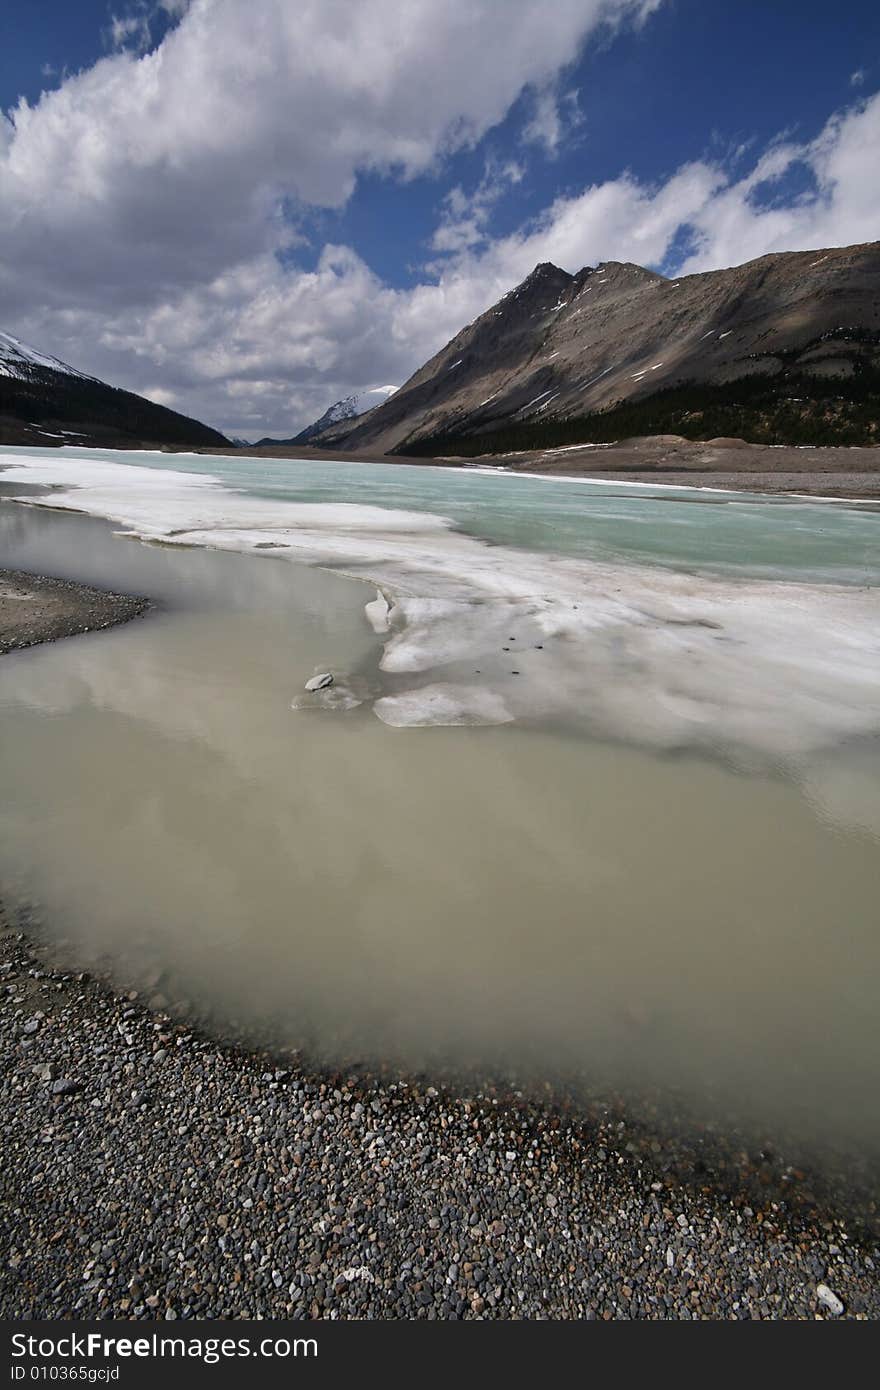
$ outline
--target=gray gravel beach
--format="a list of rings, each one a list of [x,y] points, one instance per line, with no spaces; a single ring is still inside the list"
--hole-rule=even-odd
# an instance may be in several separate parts
[[[880,1314],[879,1251],[853,1237],[845,1221],[796,1214],[783,1203],[687,1181],[664,1169],[664,1147],[613,1113],[585,1117],[551,1104],[486,1088],[474,1093],[413,1080],[307,1070],[295,1061],[222,1044],[133,994],[117,995],[98,979],[52,969],[41,949],[7,926],[2,935],[2,1097],[6,1153],[2,1182],[3,1267],[0,1310],[8,1318],[652,1318],[872,1318]]]
[[[114,593],[43,575],[36,575],[0,568],[0,654],[34,645],[44,641],[106,628],[130,620],[151,606],[147,599]]]

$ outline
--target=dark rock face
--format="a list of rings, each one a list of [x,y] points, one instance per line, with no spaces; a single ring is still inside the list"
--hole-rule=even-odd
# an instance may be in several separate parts
[[[76,444],[112,448],[198,446],[227,445],[223,434],[189,417],[75,371],[56,359],[48,358],[0,332],[0,444],[20,444],[45,447]]]
[[[387,401],[346,431],[332,431],[333,447],[416,453],[419,441],[476,437],[501,429],[578,419],[679,388],[711,389],[732,396],[753,390],[757,379],[767,399],[796,402],[806,380],[810,394],[864,395],[866,377],[880,376],[880,242],[853,247],[769,255],[736,268],[670,279],[635,265],[611,262],[570,274],[550,264],[539,264],[527,279],[468,326]]]

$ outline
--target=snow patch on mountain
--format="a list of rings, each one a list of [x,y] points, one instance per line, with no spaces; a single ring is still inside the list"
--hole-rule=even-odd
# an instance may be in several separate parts
[[[46,369],[86,380],[90,378],[56,358],[44,354],[22,342],[10,334],[0,332],[0,375],[27,380],[35,368]]]

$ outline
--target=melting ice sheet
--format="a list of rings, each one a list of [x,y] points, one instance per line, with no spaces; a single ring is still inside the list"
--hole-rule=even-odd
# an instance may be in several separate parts
[[[381,665],[389,683],[372,705],[378,717],[395,726],[498,724],[516,720],[576,720],[596,735],[661,748],[701,748],[741,759],[795,759],[841,741],[880,731],[880,591],[873,587],[713,574],[486,542],[434,511],[388,505],[250,495],[203,473],[110,462],[104,456],[3,454],[4,480],[51,486],[52,493],[28,501],[103,515],[132,536],[172,544],[272,554],[337,570],[374,584],[365,618],[386,639]],[[811,506],[808,513],[776,509],[780,551],[800,528],[822,533],[821,509]],[[723,561],[729,564],[738,528],[746,551],[757,512],[742,506],[738,519],[726,502]],[[627,497],[630,531],[656,513],[656,495]],[[880,519],[861,515],[857,559],[866,578],[878,581],[864,537]],[[521,480],[486,478],[480,481],[491,508],[494,489],[517,490]],[[689,526],[712,528],[712,511],[704,501],[685,517]],[[369,488],[371,465],[360,465],[358,496]],[[827,529],[841,513],[827,503]],[[337,691],[327,708],[348,707]],[[437,488],[436,470],[431,471],[429,494]],[[387,497],[387,483],[374,490]]]

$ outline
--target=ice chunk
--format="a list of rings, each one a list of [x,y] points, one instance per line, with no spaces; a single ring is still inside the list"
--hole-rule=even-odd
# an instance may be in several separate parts
[[[381,698],[374,703],[374,711],[384,723],[396,727],[495,725],[510,722],[514,717],[499,694],[488,689],[448,683],[439,683]]]
[[[365,613],[370,624],[375,632],[380,635],[388,632],[390,625],[389,619],[390,609],[390,604],[381,590],[377,590],[375,599],[365,604]]]

